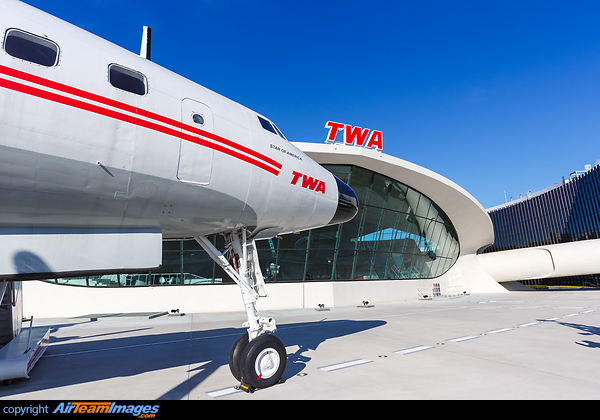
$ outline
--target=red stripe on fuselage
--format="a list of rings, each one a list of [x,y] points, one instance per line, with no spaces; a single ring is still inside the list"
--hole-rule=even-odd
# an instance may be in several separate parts
[[[189,131],[210,139],[218,143],[212,143],[206,140],[145,120],[92,104],[26,85],[0,78],[0,86],[23,93],[99,114],[150,129],[195,143],[221,152],[254,165],[278,176],[282,165],[276,161],[251,149],[214,134],[146,110],[142,109],[66,85],[0,65],[0,73],[86,99],[90,100],[157,121],[180,129]],[[237,150],[232,150],[224,146],[230,147]]]

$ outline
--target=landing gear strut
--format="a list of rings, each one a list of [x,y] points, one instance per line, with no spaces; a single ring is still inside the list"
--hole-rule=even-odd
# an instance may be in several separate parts
[[[229,359],[229,365],[233,376],[241,383],[240,389],[250,392],[258,388],[265,388],[280,382],[286,365],[287,356],[285,347],[281,341],[272,334],[276,329],[275,319],[262,317],[255,308],[257,298],[267,296],[263,277],[260,269],[257,250],[254,240],[247,240],[246,229],[226,234],[227,250],[231,255],[232,265],[227,259],[206,237],[196,237],[195,239],[203,248],[225,271],[240,287],[248,321],[242,325],[248,330],[237,339],[230,350]]]

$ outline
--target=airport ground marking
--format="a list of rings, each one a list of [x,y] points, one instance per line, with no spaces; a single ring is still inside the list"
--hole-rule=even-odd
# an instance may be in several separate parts
[[[337,364],[326,366],[319,368],[320,370],[329,371],[327,372],[346,368],[360,365],[373,362],[371,361],[373,360],[363,359],[358,359],[354,360]]]
[[[490,330],[492,331],[487,331],[486,334],[494,334],[501,333],[513,330],[513,328],[498,328],[500,329]]]
[[[460,342],[469,340],[473,339],[478,338],[478,336],[468,335],[466,336],[465,336],[444,340],[447,342]]]
[[[399,354],[404,355],[422,351],[435,348],[433,347],[435,346],[429,346],[421,345],[423,346],[419,346],[401,350],[395,351],[394,352],[395,354]]]
[[[541,320],[545,322],[548,321],[555,321],[561,318],[562,317],[550,317],[552,318],[547,318]]]
[[[230,388],[226,388],[207,392],[205,393],[213,398],[217,398],[237,393],[242,392],[234,387],[228,387]]]
[[[520,324],[516,327],[527,327],[540,324],[540,322],[536,321],[531,322],[522,324]]]

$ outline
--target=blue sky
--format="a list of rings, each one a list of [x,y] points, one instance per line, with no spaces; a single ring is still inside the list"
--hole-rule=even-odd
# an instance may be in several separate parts
[[[78,0],[76,8],[72,0],[25,0],[31,4],[138,54],[143,24],[152,27],[152,60],[159,64],[273,119],[291,141],[324,142],[328,131],[324,124],[330,120],[382,131],[384,152],[431,169],[464,187],[487,209],[513,197],[546,188],[574,171],[600,161],[600,1],[461,1],[391,1],[179,0],[170,2],[149,0]]]

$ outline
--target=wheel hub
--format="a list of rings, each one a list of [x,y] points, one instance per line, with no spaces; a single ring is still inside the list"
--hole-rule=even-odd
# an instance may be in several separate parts
[[[280,358],[278,353],[275,349],[271,348],[266,348],[260,352],[255,362],[255,370],[258,376],[263,379],[267,379],[273,376],[277,371],[279,367],[280,363]]]

